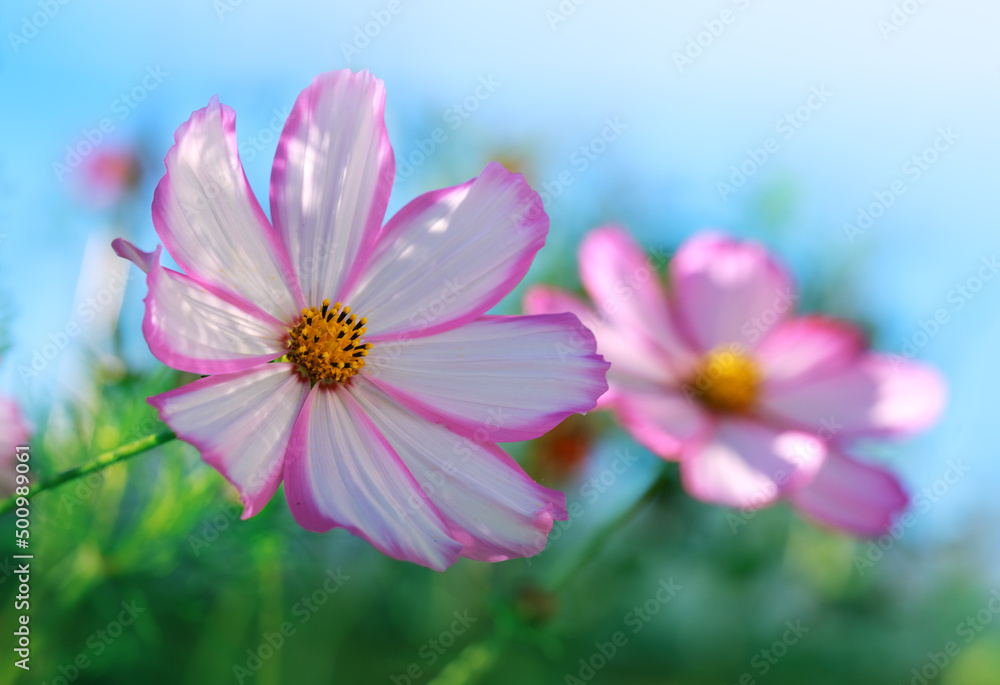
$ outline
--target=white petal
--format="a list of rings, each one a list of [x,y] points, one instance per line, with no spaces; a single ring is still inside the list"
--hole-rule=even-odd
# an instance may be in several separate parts
[[[500,442],[533,439],[550,430],[569,415],[593,409],[599,396],[608,388],[604,376],[609,365],[595,353],[594,337],[573,314],[562,314],[514,317],[487,317],[446,332],[430,336],[375,344],[367,358],[364,373],[393,397],[432,421],[444,421],[450,428],[479,442]]]
[[[563,291],[545,286],[534,286],[529,288],[524,297],[524,311],[529,314],[545,314],[567,312],[575,314],[585,326],[591,330],[597,340],[597,350],[611,365],[609,377],[629,376],[636,379],[665,384],[675,384],[679,378],[670,359],[660,349],[629,329],[617,325],[607,316],[601,317],[589,306],[576,297]]]
[[[284,354],[287,329],[268,315],[224,293],[211,291],[184,275],[154,264],[147,278],[149,292],[145,300],[146,308],[143,324],[143,332],[151,351],[160,361],[174,368],[194,373],[209,374],[228,373],[249,368],[277,358]]]
[[[222,473],[238,490],[244,505],[243,519],[255,515],[272,497],[281,480],[287,445],[296,419],[309,390],[309,383],[301,378],[291,363],[262,364],[246,371],[203,378],[180,388],[148,399],[157,408],[163,421],[182,439],[198,447],[204,460]]]
[[[436,506],[458,529],[453,535],[464,542],[463,556],[486,561],[497,561],[536,554],[544,548],[554,519],[563,520],[567,517],[564,494],[539,486],[504,452],[494,445],[474,443],[422,418],[394,402],[359,375],[348,389],[389,442]]]
[[[420,488],[397,454],[343,386],[316,385],[313,390],[295,428],[285,468],[285,494],[295,519],[306,529],[321,532],[340,526],[364,538],[384,553],[395,558],[408,560],[442,571],[456,560],[462,546],[451,537],[448,526]]]
[[[208,106],[195,112],[175,133],[175,144],[165,157],[167,171],[155,190],[153,204],[153,224],[168,251],[189,276],[242,297],[285,323],[295,321],[302,307],[299,289],[284,247],[251,191],[239,159],[235,134],[235,112],[214,98]]]
[[[813,435],[791,431],[779,431],[768,426],[743,419],[719,418],[714,435],[701,446],[687,445],[681,464],[682,481],[686,490],[699,499],[731,507],[757,508],[771,504],[782,495],[809,482],[822,465],[827,453],[826,445]]]
[[[357,74],[344,70],[321,74],[299,96],[283,130],[276,155],[271,182],[271,211],[273,222],[285,241],[309,305],[316,306],[325,298],[337,301],[348,284],[353,269],[360,269],[368,257],[383,220],[396,168],[383,117],[385,94],[383,83],[365,71]]]
[[[522,176],[508,172],[500,164],[490,163],[479,177],[463,185],[423,195],[404,207],[383,229],[373,255],[351,294],[343,301],[368,319],[369,339],[421,336],[447,330],[480,317],[514,288],[527,271],[548,230],[548,220],[537,194],[529,188]]]

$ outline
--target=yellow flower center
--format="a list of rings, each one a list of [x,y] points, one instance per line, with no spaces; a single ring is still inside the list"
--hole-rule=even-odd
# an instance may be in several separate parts
[[[713,411],[725,413],[744,413],[752,409],[759,395],[761,375],[756,363],[749,356],[723,348],[717,348],[703,357],[696,372],[687,387],[692,396]]]
[[[366,318],[357,319],[346,305],[342,310],[339,302],[330,307],[329,299],[324,299],[321,310],[314,307],[303,309],[301,322],[290,331],[286,359],[302,368],[313,382],[326,381],[343,381],[358,373],[365,364],[364,358],[373,345],[361,342],[360,338],[366,331]]]

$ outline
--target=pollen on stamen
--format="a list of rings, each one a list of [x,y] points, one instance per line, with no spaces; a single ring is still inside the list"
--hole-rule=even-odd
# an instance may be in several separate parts
[[[350,307],[336,303],[331,307],[329,299],[324,299],[320,308],[314,307],[302,309],[300,323],[289,332],[287,360],[296,364],[308,375],[313,382],[326,381],[342,382],[359,372],[365,364],[364,358],[373,345],[359,341],[365,332],[367,320],[350,313]]]
[[[759,368],[750,357],[738,351],[720,348],[712,351],[703,358],[696,373],[685,387],[687,392],[707,408],[713,411],[723,413],[746,413],[754,409],[759,397],[762,378]]]

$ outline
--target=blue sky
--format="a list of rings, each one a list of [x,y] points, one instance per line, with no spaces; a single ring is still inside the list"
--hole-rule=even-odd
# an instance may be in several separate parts
[[[245,167],[258,196],[264,198],[275,142],[272,123],[317,72],[337,68],[369,68],[388,84],[387,116],[398,159],[436,127],[447,127],[448,139],[438,154],[454,161],[449,177],[429,163],[398,186],[390,211],[421,191],[476,175],[485,161],[483,138],[532,151],[538,183],[553,184],[568,170],[574,182],[550,203],[554,245],[568,247],[597,220],[626,220],[648,245],[675,244],[701,227],[716,226],[765,240],[791,262],[801,282],[823,279],[846,300],[845,310],[878,323],[877,346],[889,352],[908,350],[945,370],[952,391],[949,411],[937,430],[889,454],[915,489],[935,481],[949,458],[967,459],[972,472],[941,503],[927,536],[955,536],[969,516],[997,506],[988,484],[1000,476],[994,432],[1000,334],[1000,277],[966,297],[985,262],[1000,254],[996,202],[1000,47],[995,39],[1000,7],[972,0],[932,3],[856,0],[804,3],[787,0],[640,2],[514,0],[494,3],[388,1],[280,3],[257,0],[185,0],[169,3],[8,1],[0,12],[0,84],[4,97],[0,119],[0,293],[13,299],[13,347],[0,373],[0,385],[30,405],[66,387],[57,367],[32,384],[22,384],[13,369],[73,317],[72,302],[88,237],[97,231],[115,234],[106,217],[78,208],[52,168],[104,118],[114,125],[105,145],[142,135],[158,160],[170,145],[173,129],[216,93],[237,111]],[[857,222],[858,209],[884,198],[893,186],[904,189],[870,228],[849,238],[843,224]],[[619,135],[584,168],[576,152],[602,133],[609,120],[622,122]],[[496,85],[465,120],[454,113],[485,79]],[[791,196],[778,222],[761,220],[761,202]],[[138,241],[153,245],[146,192]],[[719,188],[743,164],[753,169],[741,187]],[[942,309],[948,321],[924,341],[921,332]],[[143,288],[132,288],[126,305],[134,315]]]

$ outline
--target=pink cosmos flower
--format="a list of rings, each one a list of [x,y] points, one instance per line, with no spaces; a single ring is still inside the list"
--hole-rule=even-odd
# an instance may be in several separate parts
[[[76,190],[86,203],[98,208],[104,208],[117,204],[125,195],[138,189],[142,176],[142,162],[139,149],[135,147],[120,147],[120,148],[96,151],[83,161],[80,187]]]
[[[17,405],[12,399],[0,395],[0,495],[7,496],[14,493],[15,487],[16,446],[26,445],[30,435],[30,428]]]
[[[184,274],[159,266],[160,247],[148,254],[119,239],[114,249],[147,272],[148,292],[143,331],[152,353],[169,366],[208,377],[150,399],[164,421],[240,491],[246,519],[260,511],[283,482],[289,507],[298,523],[312,532],[344,527],[388,555],[443,571],[460,556],[492,562],[541,552],[555,519],[566,519],[565,496],[536,484],[495,442],[536,438],[572,413],[589,411],[606,388],[607,363],[596,354],[594,336],[572,315],[484,316],[522,279],[546,236],[549,222],[538,195],[518,176],[493,163],[471,182],[418,196],[383,226],[396,165],[383,120],[385,94],[381,80],[344,70],[320,75],[300,94],[280,138],[270,185],[271,222],[266,218],[248,186],[238,155],[233,111],[214,99],[178,129],[153,201],[154,228]]]
[[[575,312],[595,333],[599,350],[611,363],[609,392],[600,400],[638,441],[663,458],[679,460],[683,486],[701,500],[742,508],[761,508],[783,497],[814,520],[860,535],[880,535],[909,500],[896,477],[884,469],[862,463],[848,453],[853,439],[907,435],[933,424],[944,403],[944,383],[935,370],[911,362],[868,352],[863,335],[849,324],[819,316],[793,316],[795,292],[790,276],[760,245],[735,240],[715,232],[704,232],[687,241],[669,263],[669,293],[639,246],[620,228],[603,228],[590,233],[579,250],[581,279],[598,311],[570,295],[540,286],[526,294],[526,311],[533,313]]]

